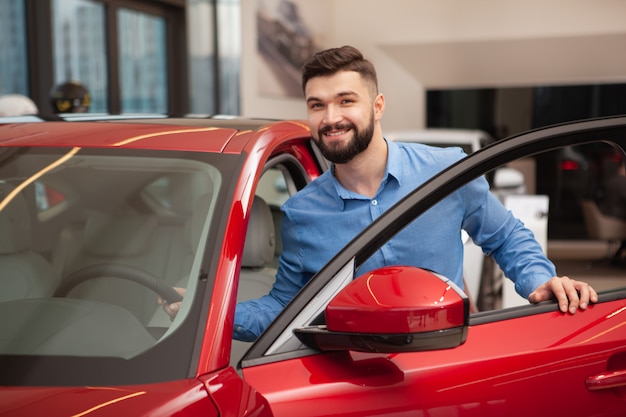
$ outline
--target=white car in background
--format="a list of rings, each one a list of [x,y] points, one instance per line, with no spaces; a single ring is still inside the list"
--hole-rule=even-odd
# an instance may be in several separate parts
[[[460,147],[468,154],[472,153],[485,146],[495,141],[489,134],[481,130],[457,129],[435,128],[428,128],[419,130],[408,130],[386,133],[384,137],[397,142],[414,142],[441,147],[456,146]]]
[[[466,232],[462,231],[462,239],[464,243],[464,276],[467,294],[477,310],[490,310],[496,308],[502,292],[502,274],[494,261],[484,255],[480,247],[473,242]],[[409,142],[441,147],[461,147],[465,153],[470,154],[495,141],[488,133],[480,130],[435,128],[429,128],[420,130],[408,130],[386,133],[385,137],[396,142]],[[488,179],[492,187],[492,192],[502,200],[505,196],[513,194],[526,194],[526,187],[524,175],[516,169],[503,167],[496,170],[492,177]]]

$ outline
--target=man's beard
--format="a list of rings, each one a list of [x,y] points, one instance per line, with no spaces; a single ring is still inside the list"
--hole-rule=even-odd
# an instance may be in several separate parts
[[[369,145],[372,139],[374,130],[374,118],[372,113],[368,127],[364,131],[359,131],[354,124],[339,124],[322,128],[318,132],[318,139],[316,142],[324,157],[330,161],[337,164],[343,164],[349,162],[357,155],[364,151]],[[332,142],[330,144],[323,141],[323,134],[328,131],[335,129],[339,130],[350,128],[354,134],[352,139],[345,145]]]

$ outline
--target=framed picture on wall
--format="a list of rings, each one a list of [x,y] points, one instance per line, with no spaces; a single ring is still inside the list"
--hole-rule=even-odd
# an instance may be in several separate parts
[[[312,54],[321,49],[325,29],[322,22],[327,6],[325,2],[314,2],[303,0],[259,0],[256,13],[257,23],[257,40],[259,88],[260,95],[264,96],[287,97],[302,97],[300,78],[301,67]]]

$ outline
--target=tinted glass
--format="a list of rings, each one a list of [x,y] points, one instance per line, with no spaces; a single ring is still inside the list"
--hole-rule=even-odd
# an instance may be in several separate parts
[[[119,38],[118,36],[120,85],[122,112],[139,113],[167,113],[167,89],[166,42],[165,37],[166,27],[164,18],[126,9],[119,9],[118,16]]]
[[[28,95],[28,91],[27,78],[28,74],[24,0],[4,0],[0,9],[0,94],[19,94]]]
[[[224,185],[232,174],[237,157],[174,152],[118,151],[97,152],[77,149],[31,150],[4,147],[0,153],[0,309],[6,320],[0,320],[0,362],[4,370],[0,383],[18,385],[137,383],[186,377],[198,322],[198,305],[211,287],[212,279],[198,280],[207,276],[210,266],[203,263],[203,256],[222,240],[217,234],[218,214],[224,197]],[[186,288],[186,293],[179,314],[172,321],[158,303],[159,296],[170,297],[154,285],[169,289],[173,287]],[[23,371],[33,360],[42,363],[25,376]],[[106,367],[107,372],[92,372],[97,367]]]
[[[53,0],[53,35],[54,57],[54,80],[55,85],[70,81],[80,82],[89,91],[91,99],[90,112],[106,112],[108,107],[107,92],[107,67],[105,25],[105,12],[103,3],[86,0]]]

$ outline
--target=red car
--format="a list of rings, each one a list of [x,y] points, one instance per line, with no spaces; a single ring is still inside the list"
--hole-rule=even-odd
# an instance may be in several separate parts
[[[280,249],[280,204],[329,167],[314,145],[305,122],[166,118],[0,123],[0,318],[0,415],[5,416],[273,416],[626,416],[626,287],[602,289],[599,302],[572,316],[560,313],[553,302],[469,314],[469,297],[444,277],[415,267],[389,266],[355,279],[353,271],[401,228],[464,183],[515,159],[560,147],[602,141],[626,149],[626,117],[581,122],[547,128],[497,142],[455,164],[406,197],[353,240],[311,280],[253,345],[231,341],[235,303],[270,291]],[[180,311],[173,321],[164,313],[157,299],[178,300],[174,286],[187,288]]]

